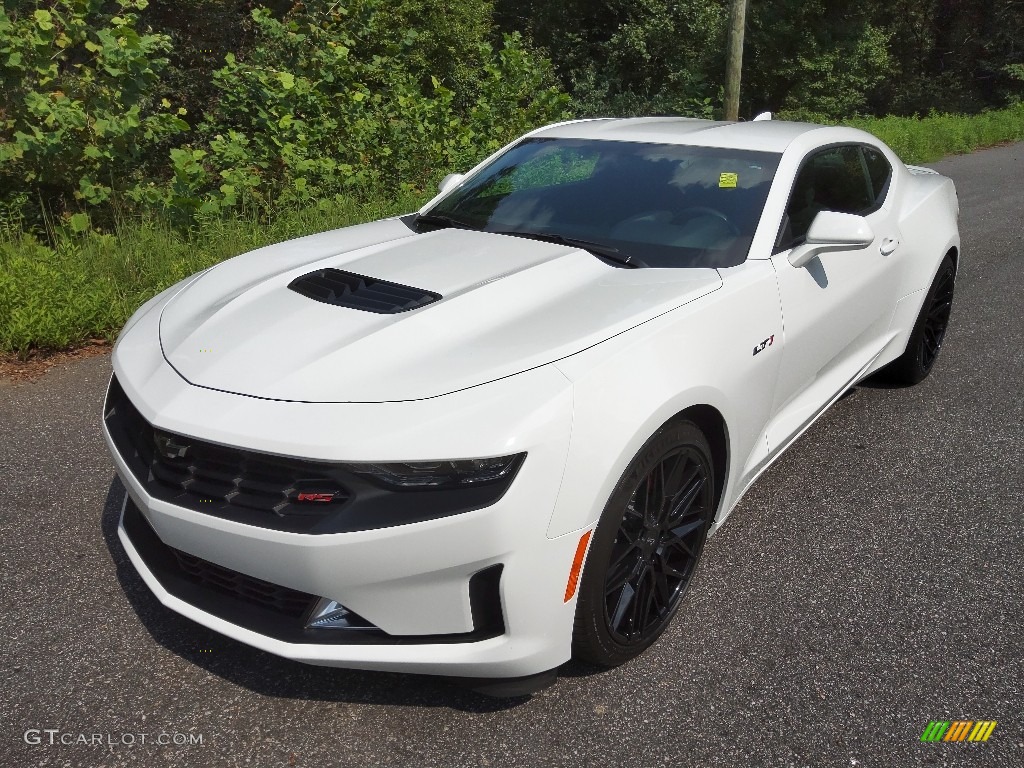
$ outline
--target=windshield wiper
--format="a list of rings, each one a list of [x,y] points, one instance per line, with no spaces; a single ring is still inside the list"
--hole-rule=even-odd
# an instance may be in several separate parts
[[[413,219],[413,223],[417,226],[424,225],[442,228],[476,229],[471,224],[449,216],[441,214],[428,213],[426,214],[417,214]]]
[[[648,267],[646,263],[631,256],[624,255],[617,249],[608,245],[587,240],[565,236],[557,233],[547,232],[536,232],[523,230],[496,231],[501,234],[524,237],[568,246],[584,250],[599,258],[630,268],[637,268]]]

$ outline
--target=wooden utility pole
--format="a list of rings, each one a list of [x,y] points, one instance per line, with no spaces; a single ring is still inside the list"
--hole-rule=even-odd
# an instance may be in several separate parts
[[[726,78],[724,100],[725,120],[738,120],[745,21],[748,0],[732,0],[729,32],[727,46]]]

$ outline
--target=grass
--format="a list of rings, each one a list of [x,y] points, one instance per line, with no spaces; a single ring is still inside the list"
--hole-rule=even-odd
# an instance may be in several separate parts
[[[1008,142],[1024,140],[1024,103],[1004,109],[986,112],[976,115],[934,114],[921,118],[884,117],[880,118],[859,118],[846,123],[874,134],[889,146],[907,163],[916,164],[932,162],[948,155],[968,153],[976,149]]]
[[[62,350],[92,338],[112,340],[136,308],[158,292],[189,275],[246,251],[292,238],[415,210],[425,201],[421,197],[407,195],[400,199],[368,203],[349,200],[323,202],[305,209],[283,211],[271,221],[246,216],[202,222],[187,232],[175,229],[160,217],[118,221],[113,233],[88,232],[75,234],[65,227],[49,227],[48,239],[55,247],[43,243],[37,235],[23,232],[16,222],[0,226],[0,351],[26,359],[32,350]]]
[[[14,353],[24,360],[34,350],[57,350],[75,346],[91,338],[112,339],[135,309],[148,298],[190,274],[248,250],[287,239],[413,210],[424,202],[424,196],[406,195],[400,198],[367,202],[351,200],[325,201],[306,209],[281,211],[271,222],[247,215],[203,222],[186,232],[175,229],[159,214],[139,219],[120,219],[112,233],[87,232],[76,234],[66,227],[50,226],[45,242],[0,212],[0,353]],[[1024,103],[1009,108],[971,116],[935,114],[922,118],[858,118],[847,123],[871,132],[887,143],[907,163],[922,163],[1000,143],[1024,140]]]

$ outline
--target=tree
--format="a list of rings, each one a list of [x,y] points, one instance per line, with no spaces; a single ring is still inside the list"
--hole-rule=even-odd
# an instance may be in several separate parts
[[[751,6],[745,43],[747,51],[746,93],[750,94],[744,101],[749,112],[784,111],[795,117],[815,120],[848,118],[867,111],[869,97],[886,78],[893,76],[893,62],[889,52],[891,32],[876,22],[872,3],[850,4],[842,0],[763,0]]]
[[[495,0],[495,19],[500,29],[521,31],[549,53],[562,85],[572,94],[574,111],[580,116],[623,116],[651,114],[681,114],[710,117],[719,94],[724,57],[718,41],[724,39],[727,13],[724,0],[704,0],[697,2],[679,2],[673,0]]]
[[[729,31],[727,45],[727,56],[724,103],[724,116],[726,120],[737,120],[739,115],[739,108],[745,22],[747,7],[747,0],[733,0],[731,7]]]

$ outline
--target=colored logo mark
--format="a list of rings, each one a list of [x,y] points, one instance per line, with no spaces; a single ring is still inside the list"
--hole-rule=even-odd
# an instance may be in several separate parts
[[[921,741],[930,742],[961,742],[965,741],[976,742],[984,742],[988,740],[997,725],[997,721],[931,721],[925,729],[921,737]]]

